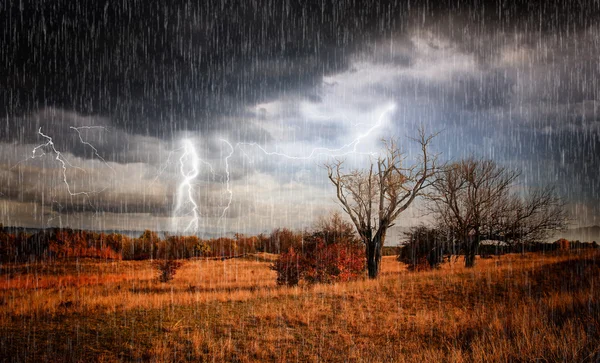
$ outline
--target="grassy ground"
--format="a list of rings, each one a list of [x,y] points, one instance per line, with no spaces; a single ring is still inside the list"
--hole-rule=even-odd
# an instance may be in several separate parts
[[[462,260],[431,272],[409,273],[391,257],[384,257],[381,278],[336,285],[299,286],[294,288],[276,287],[274,273],[267,268],[274,256],[268,255],[222,261],[189,261],[179,270],[172,283],[159,283],[149,262],[78,261],[30,265],[3,265],[0,270],[0,353],[2,361],[233,361],[291,361],[295,362],[340,361],[361,362],[424,361],[540,361],[600,361],[600,253],[586,252],[581,254],[507,256],[478,260],[475,269],[462,268]]]

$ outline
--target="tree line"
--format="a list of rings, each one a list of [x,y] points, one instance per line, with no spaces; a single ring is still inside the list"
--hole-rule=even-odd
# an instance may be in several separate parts
[[[430,226],[421,225],[413,227],[405,233],[405,241],[396,248],[397,260],[408,265],[408,269],[412,271],[427,270],[437,268],[443,263],[449,261],[453,258],[464,254],[461,244],[451,238],[441,230]],[[483,258],[510,253],[535,252],[539,253],[556,252],[567,252],[573,250],[597,249],[600,245],[595,241],[590,242],[570,241],[562,238],[552,242],[540,242],[532,241],[526,244],[511,244],[500,241],[485,240],[480,243],[477,250],[478,254]]]
[[[234,238],[224,237],[208,239],[202,239],[196,236],[165,235],[162,239],[155,231],[145,230],[137,239],[118,233],[106,233],[66,228],[50,228],[34,233],[27,233],[21,229],[0,226],[0,262],[24,262],[48,259],[83,258],[94,258],[120,260],[175,259],[184,259],[197,257],[226,258],[259,252],[280,253],[301,242],[303,238],[303,233],[284,228],[275,229],[269,234],[259,234],[255,236],[236,234]]]

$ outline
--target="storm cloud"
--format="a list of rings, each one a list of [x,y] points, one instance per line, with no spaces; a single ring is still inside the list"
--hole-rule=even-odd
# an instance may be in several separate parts
[[[380,138],[412,136],[419,125],[439,134],[435,146],[448,161],[474,154],[492,158],[522,170],[525,184],[555,184],[574,210],[587,210],[580,223],[600,223],[598,205],[600,185],[600,31],[600,1],[438,1],[429,3],[404,1],[249,1],[241,3],[226,1],[190,1],[78,2],[55,0],[0,4],[0,198],[14,210],[11,223],[31,225],[45,224],[38,210],[26,214],[27,206],[44,206],[44,213],[87,217],[101,214],[114,225],[139,224],[145,214],[158,227],[167,229],[181,181],[182,140],[192,140],[202,161],[196,186],[205,228],[262,230],[277,225],[305,226],[313,214],[335,206],[320,164],[322,158],[303,158],[316,150],[348,151],[344,147],[359,139],[354,150],[365,153],[377,150]],[[48,142],[41,133],[50,136],[56,149],[71,165],[65,174],[49,146],[33,149]],[[89,197],[66,192],[64,177],[79,191],[92,191]],[[381,114],[390,103],[397,107],[383,118]],[[226,227],[220,216],[227,204]],[[352,160],[359,167],[365,158]],[[303,195],[303,205],[294,196]]]

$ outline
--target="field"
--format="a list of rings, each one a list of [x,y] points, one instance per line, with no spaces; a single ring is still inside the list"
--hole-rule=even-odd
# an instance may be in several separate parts
[[[600,361],[600,255],[597,250],[579,253],[510,255],[477,260],[476,268],[465,269],[461,260],[445,264],[439,271],[409,272],[392,257],[384,257],[381,276],[376,280],[362,280],[344,284],[285,287],[276,286],[274,272],[268,268],[276,255],[260,254],[240,259],[187,261],[170,283],[160,283],[149,261],[117,261],[79,260],[34,264],[2,265],[0,277],[0,361],[102,361],[229,361],[233,362],[264,361],[314,362],[321,361],[375,362],[410,361],[420,362],[553,361]]]

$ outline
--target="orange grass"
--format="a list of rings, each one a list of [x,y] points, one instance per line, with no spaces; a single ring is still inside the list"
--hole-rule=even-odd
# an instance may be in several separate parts
[[[241,259],[187,261],[171,283],[160,283],[150,261],[98,261],[90,260],[2,266],[0,278],[0,357],[18,361],[283,361],[349,361],[353,362],[430,361],[596,361],[600,359],[600,254],[594,251],[580,254],[512,255],[478,260],[475,269],[464,269],[462,260],[444,265],[440,270],[410,273],[392,257],[384,257],[381,276],[375,281],[366,279],[344,284],[286,287],[277,287],[269,263],[277,256],[264,254]]]

